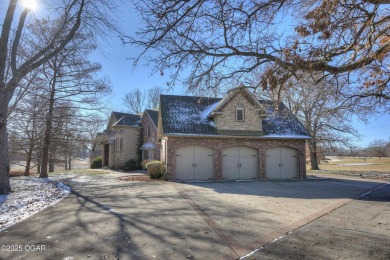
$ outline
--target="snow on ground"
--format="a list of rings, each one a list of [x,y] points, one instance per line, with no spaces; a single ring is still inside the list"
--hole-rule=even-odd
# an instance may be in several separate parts
[[[7,195],[0,195],[0,232],[18,222],[40,211],[45,208],[58,202],[69,194],[70,190],[69,188],[60,182],[61,177],[47,178],[42,179],[42,178],[33,177],[29,176],[30,177],[16,177],[10,178],[11,188],[14,191]]]
[[[348,163],[346,164],[340,164],[338,165],[347,166],[362,166],[373,165],[376,163]]]

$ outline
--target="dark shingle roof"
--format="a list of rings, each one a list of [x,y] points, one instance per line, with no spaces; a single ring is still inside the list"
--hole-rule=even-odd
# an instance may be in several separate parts
[[[131,114],[119,112],[112,112],[113,116],[115,117],[114,121],[113,126],[140,126],[140,121],[141,117],[138,115]]]
[[[219,98],[197,97],[187,96],[161,95],[160,100],[162,119],[162,124],[163,134],[204,135],[220,135],[243,136],[284,136],[293,138],[295,136],[309,136],[309,134],[303,126],[298,120],[287,108],[284,104],[281,104],[279,110],[275,111],[272,101],[258,100],[264,109],[269,116],[263,118],[263,131],[237,131],[232,130],[218,131],[215,126],[214,121],[208,117],[210,113],[219,103],[223,99]]]
[[[265,117],[262,122],[263,126],[263,131],[268,135],[274,135],[278,136],[282,135],[287,136],[289,135],[294,136],[310,136],[309,132],[308,132],[300,122],[282,102],[279,105],[278,111],[275,110],[275,107],[272,101],[264,100],[258,100],[263,107],[265,111],[269,116]]]
[[[217,135],[216,129],[213,121],[207,118],[208,115],[207,110],[212,110],[213,106],[221,100],[220,98],[210,98],[186,96],[160,95],[160,102],[162,118],[162,126],[164,134],[174,133],[179,134],[213,135]]]
[[[149,115],[153,122],[156,127],[158,127],[158,111],[152,110],[145,110],[145,112]]]

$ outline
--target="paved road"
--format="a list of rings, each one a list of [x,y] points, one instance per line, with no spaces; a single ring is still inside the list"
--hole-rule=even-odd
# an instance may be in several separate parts
[[[258,182],[238,183],[234,182],[196,183],[185,184],[164,182],[124,182],[116,180],[117,174],[103,176],[83,177],[68,182],[72,189],[72,194],[59,203],[0,233],[0,245],[20,245],[23,250],[16,252],[0,252],[0,259],[201,259],[236,259],[264,245],[265,247],[248,258],[264,259],[316,258],[331,259],[347,258],[388,259],[389,237],[389,184],[370,193],[360,200],[353,200],[368,191],[384,185],[375,181],[343,179],[325,179],[302,181]],[[269,245],[274,239],[292,230],[296,231]],[[34,247],[40,251],[31,252]]]

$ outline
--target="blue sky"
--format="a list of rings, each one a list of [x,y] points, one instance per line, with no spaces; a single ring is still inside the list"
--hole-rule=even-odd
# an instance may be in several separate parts
[[[151,75],[151,68],[144,65],[142,61],[136,68],[133,69],[132,62],[126,58],[135,57],[140,53],[140,49],[129,45],[123,46],[118,39],[112,39],[111,45],[101,48],[106,55],[97,52],[92,56],[93,60],[101,63],[103,67],[103,72],[111,81],[113,85],[113,93],[109,100],[114,110],[121,111],[126,111],[126,107],[122,103],[123,94],[136,88],[147,89],[157,86],[164,86],[167,78],[159,74]],[[376,139],[383,139],[390,142],[390,116],[388,113],[381,116],[373,116],[369,119],[367,124],[356,119],[351,119],[350,123],[353,124],[362,136],[360,140],[355,142],[357,146],[367,146],[372,141]],[[121,9],[122,26],[122,30],[129,34],[134,34],[139,23],[138,15],[133,10],[131,3],[124,3]],[[173,89],[172,94],[184,94],[183,89],[177,87]]]
[[[110,109],[117,111],[128,111],[121,100],[125,93],[135,89],[135,88],[148,89],[156,86],[160,86],[164,87],[167,80],[167,76],[161,76],[160,73],[153,75],[151,71],[151,67],[145,66],[143,61],[134,69],[132,63],[128,58],[135,57],[140,53],[140,49],[133,46],[127,45],[123,46],[119,39],[113,37],[108,44],[99,46],[100,50],[95,52],[91,57],[92,60],[98,62],[102,65],[102,74],[111,80],[113,87],[112,95],[106,98],[109,105]],[[379,116],[374,116],[369,119],[367,125],[356,119],[351,119],[351,124],[353,124],[362,136],[361,140],[355,143],[359,146],[366,146],[372,141],[376,139],[383,139],[390,142],[390,113]],[[140,22],[138,14],[135,13],[131,4],[128,0],[121,4],[119,16],[120,22],[123,31],[127,34],[133,35],[137,28]],[[175,87],[171,93],[174,94],[184,94],[184,90],[179,87]],[[1,3],[0,19],[2,20],[6,4]]]

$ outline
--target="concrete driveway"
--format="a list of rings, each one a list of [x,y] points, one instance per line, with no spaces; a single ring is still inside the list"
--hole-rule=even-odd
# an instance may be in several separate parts
[[[249,258],[283,258],[282,252],[278,250],[279,246],[274,249],[277,254],[266,250],[296,235],[300,230],[329,216],[349,205],[351,200],[356,199],[373,190],[377,191],[389,186],[380,182],[333,178],[298,181],[215,182],[211,183],[125,182],[116,179],[118,174],[94,176],[93,180],[83,181],[76,179],[67,183],[72,189],[72,194],[59,203],[0,233],[0,245],[21,245],[24,250],[16,252],[0,252],[0,259],[177,259],[236,259],[246,255],[263,246],[263,249],[247,256]],[[377,207],[390,213],[389,203]],[[389,243],[389,238],[380,237],[379,245]],[[31,245],[42,245],[39,251],[31,252]],[[291,231],[295,232],[271,244],[274,239],[282,236]],[[389,220],[382,220],[382,226],[390,230]],[[293,246],[285,258],[298,257],[292,253]],[[296,251],[300,252],[299,238],[294,246]],[[349,211],[349,217],[354,218],[356,213]],[[386,248],[379,257],[386,256]],[[365,201],[370,206],[371,201]],[[327,233],[331,238],[333,233]]]

